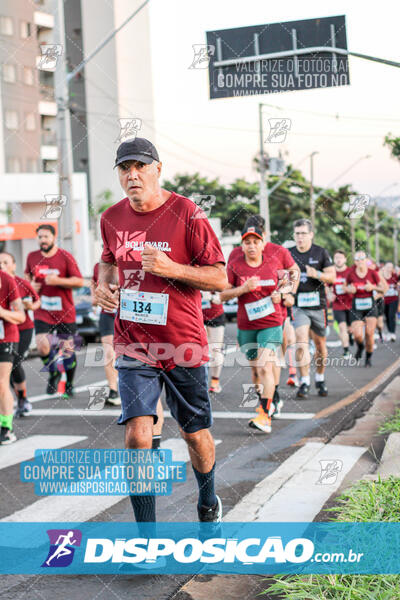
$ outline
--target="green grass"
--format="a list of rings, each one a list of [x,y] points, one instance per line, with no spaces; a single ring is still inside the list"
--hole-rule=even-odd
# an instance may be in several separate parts
[[[301,600],[400,600],[400,575],[372,575],[307,575],[279,576],[274,578],[275,583],[266,590],[263,594],[276,594],[280,599]],[[384,522],[400,521],[400,479],[391,477],[386,480],[380,480],[376,482],[360,481],[342,494],[337,500],[337,505],[331,509],[335,514],[334,521],[345,522]]]
[[[382,434],[396,432],[400,432],[400,409],[397,409],[397,410],[393,416],[383,423],[380,427],[378,431],[378,433]]]

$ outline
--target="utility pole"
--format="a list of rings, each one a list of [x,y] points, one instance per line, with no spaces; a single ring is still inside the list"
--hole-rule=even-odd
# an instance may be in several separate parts
[[[59,181],[59,195],[65,197],[66,203],[62,210],[59,222],[59,236],[62,247],[76,256],[76,245],[73,190],[72,185],[73,164],[68,89],[67,71],[65,59],[65,33],[63,0],[54,0],[54,15],[55,19],[54,38],[54,43],[60,45],[62,50],[58,57],[54,73],[55,95],[57,110],[58,167]]]
[[[374,206],[374,218],[375,240],[375,262],[378,264],[380,260],[379,236],[378,210],[377,199],[375,199]]]
[[[315,151],[311,153],[310,158],[310,205],[311,221],[313,229],[314,231],[315,225],[315,201],[314,197],[313,180],[314,171],[313,166],[313,156],[319,153]]]
[[[355,220],[352,218],[350,218],[350,222],[351,238],[351,248],[352,256],[354,256],[356,250],[355,243]]]
[[[366,248],[368,256],[370,253],[370,244],[369,240],[370,236],[369,219],[368,208],[366,208],[364,215],[365,224],[366,240],[367,248]]]
[[[262,112],[263,104],[259,103],[259,125],[260,147],[260,186],[259,209],[260,214],[265,220],[266,241],[270,241],[271,237],[270,227],[270,223],[268,187],[268,171],[266,167],[266,157],[264,151],[263,117]]]
[[[53,0],[55,21],[54,36],[54,43],[62,46],[62,52],[58,58],[55,70],[55,92],[57,108],[58,143],[59,193],[66,197],[66,204],[63,209],[60,219],[60,230],[59,234],[63,248],[76,255],[75,223],[74,214],[72,181],[73,165],[69,105],[69,81],[82,71],[84,67],[113,37],[147,5],[150,0],[146,0],[117,28],[110,33],[72,72],[68,73],[65,60],[65,39],[64,4],[63,0]]]

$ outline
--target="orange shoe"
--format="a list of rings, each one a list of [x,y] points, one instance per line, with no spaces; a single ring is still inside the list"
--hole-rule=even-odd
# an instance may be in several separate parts
[[[271,433],[271,418],[266,414],[262,408],[258,411],[258,415],[249,421],[248,424],[251,428],[259,429],[265,433]]]
[[[298,387],[299,385],[298,379],[296,375],[289,375],[286,385],[293,387]]]

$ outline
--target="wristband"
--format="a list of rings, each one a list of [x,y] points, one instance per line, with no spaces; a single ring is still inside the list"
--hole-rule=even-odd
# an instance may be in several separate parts
[[[318,269],[317,274],[318,279],[320,279],[322,275],[322,271],[319,271]]]

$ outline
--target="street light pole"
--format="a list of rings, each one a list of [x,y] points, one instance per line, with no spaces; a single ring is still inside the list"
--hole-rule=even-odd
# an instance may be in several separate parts
[[[60,215],[60,229],[58,233],[62,247],[76,256],[75,226],[73,193],[72,184],[73,165],[70,120],[68,87],[65,53],[64,5],[62,0],[55,0],[54,7],[54,16],[55,20],[54,37],[55,44],[61,45],[62,51],[58,59],[54,73],[55,95],[57,111],[58,164],[59,186],[59,194],[65,198],[66,202]]]
[[[313,174],[314,176],[313,159],[314,155],[319,154],[317,153],[319,152],[315,151],[311,153],[310,158],[310,205],[311,221],[313,229],[314,231],[315,225],[315,203],[313,185]]]
[[[378,266],[380,258],[379,237],[378,213],[378,211],[377,198],[376,200],[375,198],[374,207],[374,217],[375,239],[375,261]]]
[[[266,167],[264,148],[263,118],[262,112],[263,104],[259,103],[259,120],[260,154],[260,186],[259,209],[260,214],[265,220],[265,229],[267,241],[270,241],[271,237],[270,226],[269,202],[268,189],[268,171]]]
[[[394,227],[393,236],[394,256],[394,266],[397,267],[398,265],[398,237],[399,227],[397,221]]]

